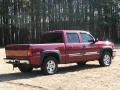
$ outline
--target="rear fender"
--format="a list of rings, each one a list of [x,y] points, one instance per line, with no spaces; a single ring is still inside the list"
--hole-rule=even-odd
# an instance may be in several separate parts
[[[46,57],[51,56],[55,57],[58,61],[59,64],[61,61],[61,55],[59,51],[57,50],[47,50],[43,51],[41,55],[41,59],[40,59],[42,63]]]

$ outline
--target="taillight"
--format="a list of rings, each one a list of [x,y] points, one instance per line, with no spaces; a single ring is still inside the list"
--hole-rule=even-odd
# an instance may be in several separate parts
[[[28,51],[28,56],[31,57],[32,55],[32,51],[31,47]]]

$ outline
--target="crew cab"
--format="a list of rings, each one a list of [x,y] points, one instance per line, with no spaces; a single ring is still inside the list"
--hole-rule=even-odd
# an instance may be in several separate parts
[[[57,30],[53,31],[50,31],[46,33],[43,34],[41,38],[40,44],[12,44],[8,45],[5,47],[6,55],[5,61],[13,65],[13,67],[18,67],[21,72],[29,72],[33,70],[33,68],[41,68],[41,70],[45,73],[43,74],[48,74],[48,75],[56,73],[58,70],[58,64],[77,63],[79,66],[84,65],[89,61],[98,60],[100,66],[110,66],[112,62],[113,57],[116,55],[115,52],[115,47],[114,43],[107,41],[99,41],[93,37],[90,33],[86,31],[76,30]]]

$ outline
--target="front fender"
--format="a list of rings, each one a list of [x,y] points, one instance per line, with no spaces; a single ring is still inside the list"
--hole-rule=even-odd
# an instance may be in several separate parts
[[[111,56],[113,56],[113,51],[112,46],[105,46],[101,48],[100,51],[100,59],[104,51],[106,51],[110,52]]]

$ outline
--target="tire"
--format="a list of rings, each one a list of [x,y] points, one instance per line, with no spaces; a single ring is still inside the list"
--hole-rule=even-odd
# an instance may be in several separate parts
[[[44,74],[49,75],[55,74],[57,72],[58,68],[58,61],[53,57],[48,57],[45,59],[44,60],[41,68]]]
[[[34,69],[33,68],[31,65],[22,64],[19,66],[18,67],[21,72],[30,72]]]
[[[86,65],[86,61],[80,61],[82,62],[77,62],[77,65],[80,66],[85,66]]]
[[[106,51],[104,53],[103,51],[103,55],[102,53],[100,60],[99,61],[100,66],[104,66],[102,67],[106,66],[110,66],[112,61],[112,59],[111,61],[112,57],[110,53],[111,52]]]

